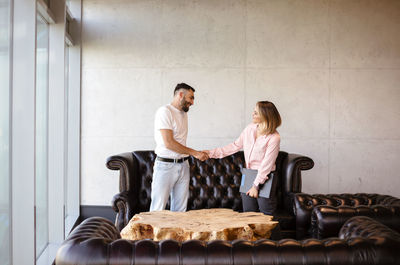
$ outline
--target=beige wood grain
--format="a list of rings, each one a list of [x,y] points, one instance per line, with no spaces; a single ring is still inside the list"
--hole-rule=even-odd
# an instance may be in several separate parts
[[[175,212],[167,211],[145,212],[135,215],[121,232],[121,237],[125,239],[135,240],[146,239],[152,239],[158,241],[166,239],[173,239],[179,241],[183,241],[193,239],[208,241],[213,240],[228,240],[243,239],[252,241],[264,238],[270,238],[271,230],[279,223],[276,221],[272,221],[272,216],[261,214],[263,213],[249,212],[240,213],[229,209],[204,209],[200,210],[194,210],[186,212]]]

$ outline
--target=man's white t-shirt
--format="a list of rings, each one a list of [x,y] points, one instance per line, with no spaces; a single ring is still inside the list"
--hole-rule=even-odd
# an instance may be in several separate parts
[[[179,110],[170,104],[158,108],[155,117],[154,132],[156,144],[155,153],[159,156],[165,158],[172,158],[174,159],[188,156],[185,154],[181,154],[173,151],[166,148],[161,134],[160,129],[167,129],[172,130],[173,134],[173,138],[179,143],[186,146],[186,142],[188,130],[188,122],[187,113]]]

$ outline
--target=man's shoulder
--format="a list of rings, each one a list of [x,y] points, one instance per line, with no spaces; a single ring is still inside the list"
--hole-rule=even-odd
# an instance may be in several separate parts
[[[157,111],[164,110],[168,110],[169,108],[168,109],[169,104],[165,104],[167,105],[163,105],[158,108]]]
[[[160,107],[158,109],[156,113],[156,115],[165,115],[170,116],[176,119],[180,119],[184,117],[187,117],[187,113],[178,110],[173,106],[171,104],[167,104]]]
[[[166,105],[164,105],[158,108],[156,112],[156,114],[170,114],[171,112],[171,110],[168,104]]]

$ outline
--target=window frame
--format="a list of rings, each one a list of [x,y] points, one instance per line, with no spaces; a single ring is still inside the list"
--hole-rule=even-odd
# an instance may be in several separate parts
[[[11,247],[10,254],[12,264],[51,264],[54,260],[56,252],[68,233],[67,226],[71,228],[64,216],[64,193],[68,192],[66,188],[68,184],[64,184],[66,162],[64,158],[68,156],[80,158],[80,115],[81,51],[80,44],[72,46],[75,54],[74,59],[70,62],[71,66],[70,85],[73,89],[72,101],[79,106],[73,113],[71,123],[71,143],[74,147],[67,152],[63,139],[69,138],[70,128],[65,133],[64,122],[67,118],[62,119],[61,123],[57,123],[58,115],[64,116],[66,91],[64,80],[64,70],[67,8],[65,1],[49,0],[51,10],[43,0],[10,0],[12,4],[10,15],[10,105],[10,184],[10,242]],[[35,154],[36,150],[35,141],[36,67],[36,17],[39,13],[49,24],[49,88],[48,99],[49,103],[48,130],[48,149],[49,229],[49,243],[43,253],[36,260],[35,239]],[[80,192],[80,160],[74,162],[74,178],[72,183],[73,213],[70,223],[75,224],[79,216]],[[75,0],[70,2],[70,6],[78,15],[77,20],[72,19],[75,30],[71,36],[75,38],[74,34],[78,33],[78,40],[80,40],[80,28],[82,0]],[[58,139],[62,139],[61,143],[57,146],[53,143],[59,143]]]
[[[49,242],[49,191],[48,192],[49,187],[48,183],[49,179],[48,164],[48,149],[49,145],[48,140],[48,134],[49,110],[48,106],[49,102],[49,62],[49,22],[37,11],[37,23],[39,19],[40,22],[47,25],[47,57],[46,90],[45,102],[46,104],[46,124],[45,128],[46,132],[46,152],[45,159],[46,163],[45,175],[46,181],[45,185],[46,189],[46,225],[46,242],[43,249],[37,249],[38,245],[38,240],[37,242],[38,234],[38,226],[37,228],[38,220],[38,181],[37,183],[38,177],[37,175],[38,171],[38,161],[37,157],[38,139],[37,116],[38,112],[38,81],[38,51],[38,43],[36,42],[36,66],[35,99],[35,192],[35,232],[35,253],[37,259],[46,249]],[[37,42],[37,38],[38,32],[36,32],[36,40]],[[35,29],[38,30],[38,23]]]
[[[7,72],[5,75],[7,87],[5,89],[8,97],[8,103],[5,108],[7,112],[5,116],[7,120],[4,124],[7,126],[7,135],[1,135],[4,139],[7,144],[7,150],[3,153],[8,156],[7,163],[7,170],[6,172],[7,176],[3,179],[7,182],[5,184],[7,188],[7,196],[5,196],[5,206],[7,213],[7,218],[8,226],[6,226],[6,232],[8,239],[9,244],[7,257],[9,264],[13,264],[12,255],[12,194],[11,190],[12,186],[12,177],[11,179],[12,165],[11,153],[12,147],[12,103],[12,54],[13,50],[12,48],[13,26],[13,1],[9,0],[5,5],[0,7],[1,8],[8,8],[3,10],[7,13],[6,28],[7,33],[6,38],[7,38],[6,42],[7,57],[5,61],[4,61],[7,68]]]

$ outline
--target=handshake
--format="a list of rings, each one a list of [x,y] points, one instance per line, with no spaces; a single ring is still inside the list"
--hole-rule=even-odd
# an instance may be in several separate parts
[[[193,156],[197,159],[201,161],[205,161],[205,160],[209,159],[209,150],[205,150],[201,151],[195,151],[194,155]]]

